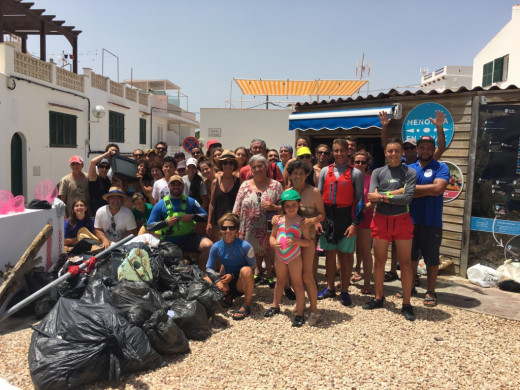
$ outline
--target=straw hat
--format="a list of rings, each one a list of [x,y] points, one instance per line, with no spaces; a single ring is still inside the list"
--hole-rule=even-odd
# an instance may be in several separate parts
[[[124,199],[126,196],[122,191],[120,187],[117,187],[113,186],[115,187],[110,187],[109,191],[105,194],[103,195],[103,199],[106,201],[108,201],[108,197],[111,196],[119,196]]]

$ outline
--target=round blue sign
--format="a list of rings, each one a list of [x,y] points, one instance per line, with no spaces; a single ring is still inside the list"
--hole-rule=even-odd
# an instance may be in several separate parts
[[[424,103],[417,106],[410,111],[403,122],[402,135],[403,141],[409,138],[413,138],[418,141],[421,136],[432,136],[437,143],[437,129],[430,119],[431,118],[435,118],[435,112],[440,109],[446,116],[443,127],[446,141],[446,146],[447,148],[453,139],[454,131],[454,124],[453,119],[449,111],[442,105],[435,103]]]

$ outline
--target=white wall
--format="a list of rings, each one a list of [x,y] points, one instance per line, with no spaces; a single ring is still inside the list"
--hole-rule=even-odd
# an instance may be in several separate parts
[[[278,149],[283,144],[288,144],[293,145],[295,141],[295,133],[288,130],[289,126],[288,116],[292,113],[290,110],[235,109],[217,108],[202,108],[200,112],[200,127],[201,139],[205,140],[214,139],[222,143],[224,149],[234,149],[240,146],[250,147],[250,141],[254,138],[260,138],[266,141],[268,147]],[[221,128],[221,137],[208,136],[208,128]]]
[[[520,4],[513,6],[512,18],[490,41],[475,57],[473,63],[473,76],[472,87],[482,86],[483,70],[483,65],[501,56],[509,55],[509,62],[507,80],[497,83],[491,84],[504,88],[510,85],[515,85],[520,88]]]

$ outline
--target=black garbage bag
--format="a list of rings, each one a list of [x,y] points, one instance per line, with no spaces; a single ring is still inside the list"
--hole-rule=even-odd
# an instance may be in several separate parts
[[[189,342],[182,330],[175,323],[174,318],[170,316],[166,309],[162,309],[153,313],[149,320],[144,323],[143,329],[148,337],[151,344],[154,349],[161,354],[182,354],[190,352]]]
[[[161,356],[153,350],[146,336],[142,330],[130,324],[115,308],[108,304],[93,304],[78,300],[61,298],[50,313],[34,329],[29,350],[28,360],[31,377],[36,389],[50,389],[54,390],[75,388],[79,386],[96,380],[107,379],[117,382],[121,373],[152,369],[165,365]]]
[[[216,306],[223,297],[224,295],[215,285],[211,284],[204,280],[201,280],[190,283],[187,298],[187,300],[196,300],[200,302],[206,310],[207,314],[211,317],[216,309]]]
[[[30,295],[38,291],[55,280],[57,276],[45,271],[43,267],[35,267],[25,275],[25,279]],[[58,292],[56,287],[54,287],[45,295],[34,302],[34,312],[37,319],[42,319],[52,308],[56,303],[59,298]]]
[[[176,300],[171,304],[170,308],[173,312],[173,317],[175,322],[184,333],[188,339],[195,340],[204,340],[211,335],[211,331],[207,314],[203,305],[197,301],[189,301],[181,298]]]
[[[149,319],[153,312],[166,306],[164,301],[160,294],[144,282],[138,282],[123,280],[112,290],[110,297],[112,305],[116,307],[129,322],[140,327]]]
[[[117,282],[110,278],[104,278],[102,279],[92,280],[85,290],[81,300],[87,303],[96,304],[111,304],[110,294],[117,284]]]
[[[170,266],[179,264],[184,263],[184,256],[182,251],[180,247],[173,243],[166,241],[160,243],[160,245],[156,248],[152,248],[152,257],[157,256],[161,258],[165,266],[169,267]]]
[[[79,299],[83,294],[86,288],[89,283],[90,278],[88,274],[83,273],[79,273],[62,282],[57,286],[58,292],[61,297],[72,299]]]
[[[95,269],[91,277],[93,279],[100,279],[108,277],[117,280],[117,274],[118,268],[121,264],[126,256],[124,251],[117,250],[113,250],[104,258],[98,261],[96,265]]]

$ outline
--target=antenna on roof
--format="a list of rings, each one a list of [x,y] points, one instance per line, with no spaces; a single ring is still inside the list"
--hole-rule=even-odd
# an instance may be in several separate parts
[[[421,67],[420,70],[421,76],[424,76],[429,73],[429,68],[427,67]]]
[[[365,63],[365,54],[363,53],[361,62],[361,66],[359,63],[359,60],[357,60],[356,65],[356,76],[357,78],[359,73],[359,80],[363,79],[364,74],[366,73],[366,77],[368,78],[370,74],[371,62],[370,60],[367,66]]]

